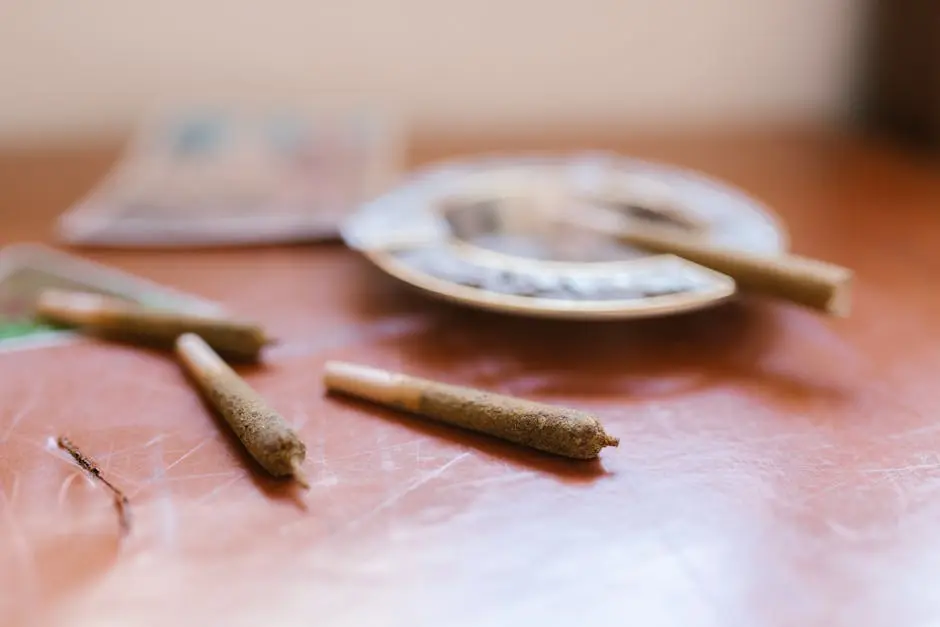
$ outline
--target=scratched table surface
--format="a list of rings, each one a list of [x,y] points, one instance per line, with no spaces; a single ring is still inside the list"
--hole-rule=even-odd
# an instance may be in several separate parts
[[[502,317],[436,303],[395,283],[339,244],[196,252],[90,251],[88,257],[213,300],[264,323],[283,341],[264,366],[243,373],[303,435],[312,487],[303,497],[261,475],[190,388],[175,363],[162,354],[91,342],[0,355],[0,624],[103,625],[743,625],[936,625],[940,620],[940,397],[940,305],[935,288],[940,262],[940,165],[881,143],[825,132],[769,131],[655,138],[527,137],[443,141],[417,137],[412,163],[491,149],[608,148],[703,170],[745,188],[786,217],[795,250],[855,268],[855,312],[845,320],[830,320],[789,306],[750,299],[680,317],[627,323],[564,323]],[[622,444],[593,463],[568,462],[353,402],[325,397],[320,378],[326,359],[349,360],[594,411]],[[51,240],[53,218],[95,183],[116,156],[114,147],[7,150],[0,157],[0,244]],[[133,528],[121,542],[110,495],[47,445],[57,435],[68,434],[130,498]]]

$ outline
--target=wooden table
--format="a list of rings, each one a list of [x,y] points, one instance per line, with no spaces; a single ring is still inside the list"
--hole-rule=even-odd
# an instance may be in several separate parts
[[[940,166],[881,145],[830,133],[780,131],[640,139],[575,137],[416,140],[415,163],[464,152],[498,148],[612,148],[700,169],[741,186],[786,216],[795,249],[857,270],[855,310],[848,320],[829,320],[789,306],[751,300],[681,317],[632,323],[572,324],[501,317],[438,304],[398,286],[339,245],[203,252],[92,252],[89,257],[211,299],[266,323],[285,343],[268,365],[245,374],[298,427],[309,448],[306,469],[314,485],[303,501],[255,471],[187,385],[175,364],[160,354],[93,342],[0,356],[0,625],[35,619],[67,625],[683,625],[925,625],[940,622],[940,599],[933,587],[940,562],[940,301],[934,292],[940,264]],[[622,443],[595,463],[570,463],[325,395],[319,379],[325,359],[363,362],[595,411]],[[52,219],[107,171],[113,148],[7,151],[0,158],[0,243],[50,239]],[[130,494],[134,521],[132,534],[120,544],[110,498],[46,448],[48,437],[68,433]]]

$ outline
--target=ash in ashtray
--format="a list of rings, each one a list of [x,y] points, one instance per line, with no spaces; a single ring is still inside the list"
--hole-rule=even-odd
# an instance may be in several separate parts
[[[587,229],[579,229],[547,219],[536,208],[517,199],[494,199],[480,201],[452,201],[444,205],[443,215],[454,237],[479,248],[526,259],[588,263],[592,262],[615,261],[642,257],[648,254],[610,236]]]
[[[448,282],[497,293],[526,297],[566,300],[630,300],[700,290],[707,286],[706,279],[689,270],[668,265],[648,265],[620,270],[556,268],[549,264],[543,266],[523,265],[500,267],[485,265],[457,256],[448,247],[432,247],[398,252],[396,258],[414,270]]]

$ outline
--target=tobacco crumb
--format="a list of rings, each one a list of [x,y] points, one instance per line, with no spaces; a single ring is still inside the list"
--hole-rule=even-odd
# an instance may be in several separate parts
[[[96,463],[83,453],[66,437],[60,436],[57,440],[58,446],[69,454],[78,465],[82,469],[110,490],[113,496],[115,507],[118,513],[119,523],[123,535],[127,535],[130,531],[131,525],[130,506],[129,501],[125,494],[105,477],[102,474]]]

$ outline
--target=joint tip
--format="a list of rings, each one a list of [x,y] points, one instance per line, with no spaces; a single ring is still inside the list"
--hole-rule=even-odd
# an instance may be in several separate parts
[[[293,460],[291,473],[294,481],[304,489],[310,489],[310,484],[306,476],[302,470],[298,461]]]

